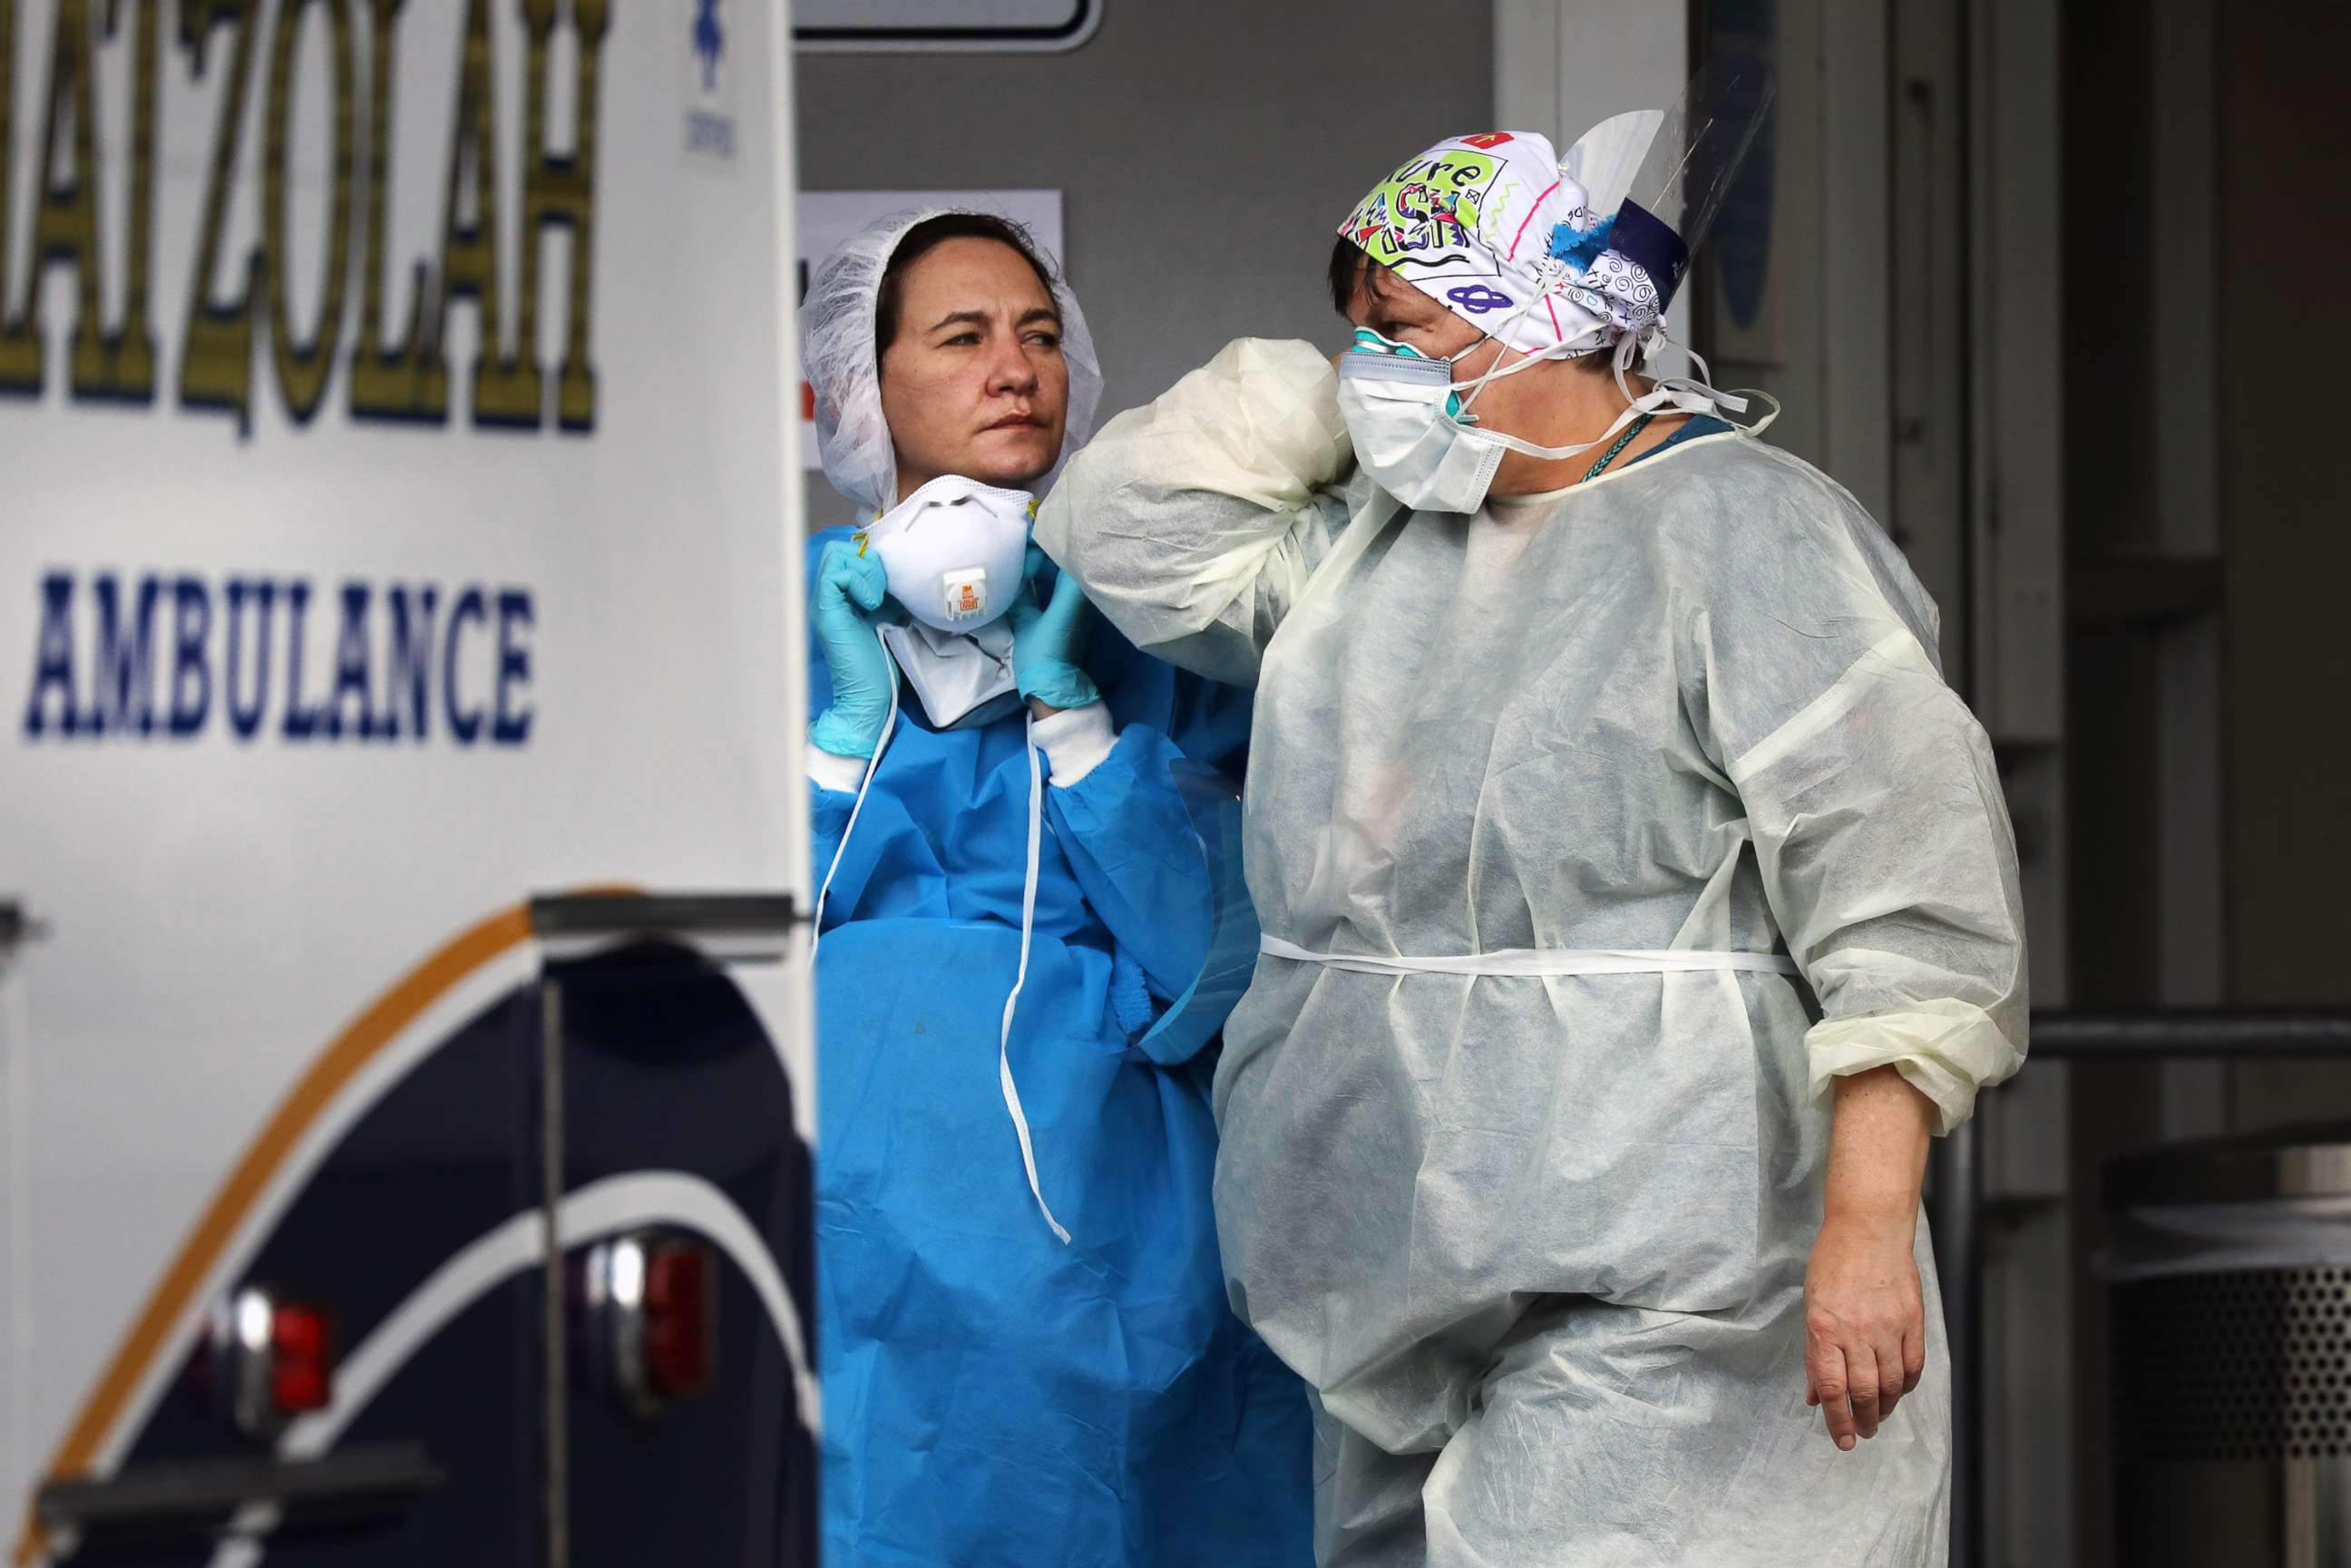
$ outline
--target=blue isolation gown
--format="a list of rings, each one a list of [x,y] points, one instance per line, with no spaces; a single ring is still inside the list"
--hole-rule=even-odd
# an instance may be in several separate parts
[[[1229,1312],[1212,1220],[1211,1040],[1249,976],[1259,936],[1238,873],[1239,804],[1221,768],[1238,772],[1249,727],[1249,693],[1209,684],[1143,655],[1097,619],[1087,660],[1115,728],[1046,788],[1030,957],[1008,1055],[1031,1130],[1042,1197],[1073,1239],[1057,1240],[1032,1197],[998,1077],[998,1027],[1018,971],[1030,785],[1023,712],[946,732],[932,727],[910,688],[826,900],[817,969],[820,1134],[817,1217],[826,1568],[1114,1568],[1118,1565],[1301,1568],[1311,1561],[1311,1421],[1302,1385]],[[821,879],[848,824],[855,794],[810,782],[813,868]],[[811,640],[810,712],[830,705],[830,673]]]

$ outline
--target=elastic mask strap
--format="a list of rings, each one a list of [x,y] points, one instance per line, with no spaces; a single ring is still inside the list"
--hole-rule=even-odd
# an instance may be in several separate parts
[[[1675,395],[1667,401],[1682,412],[1716,413],[1746,412],[1748,393],[1718,391],[1712,386],[1710,366],[1694,348],[1682,349],[1697,371],[1696,378],[1657,376],[1652,388],[1671,391]],[[1629,334],[1620,340],[1615,350],[1614,372],[1620,393],[1633,402],[1625,374],[1632,361],[1645,350],[1652,361],[1667,346],[1677,346],[1660,321],[1645,339],[1635,339]]]
[[[863,804],[888,743],[893,737],[899,710],[899,673],[895,661],[891,658],[886,643],[877,630],[875,634],[891,674],[889,707],[883,729],[863,775],[852,810],[820,890],[816,903],[809,964],[813,969],[822,930],[822,920],[827,895],[854,830]]]
[[[1702,398],[1711,408],[1687,410],[1690,412],[1708,412],[1719,417],[1725,412],[1745,413],[1751,400],[1759,400],[1769,407],[1760,419],[1738,427],[1749,435],[1761,435],[1778,419],[1783,408],[1779,399],[1768,392],[1754,388],[1725,392],[1712,388],[1710,366],[1694,348],[1683,348],[1697,371],[1698,379],[1658,378],[1657,385],[1677,390],[1677,405],[1687,408],[1689,401]],[[1653,332],[1653,350],[1673,341],[1660,324]],[[1622,366],[1625,351],[1620,344],[1619,386],[1625,391]]]
[[[1504,371],[1502,367],[1504,354],[1511,350],[1506,337],[1531,312],[1534,306],[1548,298],[1547,291],[1538,290],[1530,296],[1515,313],[1486,336],[1498,344],[1499,350],[1489,371],[1480,375],[1466,396],[1461,396],[1458,418],[1468,413],[1470,407],[1490,382],[1555,356],[1522,354],[1521,361]],[[1447,360],[1448,364],[1462,356],[1456,355]]]
[[[1538,459],[1549,461],[1565,459],[1601,447],[1645,414],[1652,414],[1672,400],[1667,389],[1661,387],[1629,404],[1597,438],[1584,443],[1554,447],[1541,446],[1499,431],[1480,429],[1476,433],[1479,438]]]
[[[1008,1042],[1019,998],[1024,986],[1029,957],[1039,872],[1041,821],[1042,777],[1033,734],[1033,712],[1028,719],[1024,739],[1030,776],[1027,851],[1019,967],[1014,986],[1006,1001],[999,1035],[999,1078],[1002,1093],[1014,1126],[1032,1196],[1052,1233],[1063,1245],[1071,1244],[1071,1235],[1056,1219],[1041,1193],[1030,1130],[1009,1065]]]
[[[1545,353],[1538,355],[1522,354],[1520,361],[1504,367],[1501,354],[1497,355],[1495,365],[1471,383],[1472,389],[1460,402],[1461,413],[1465,414],[1489,384],[1541,363],[1570,357],[1559,354]],[[1471,418],[1460,422],[1474,425],[1477,422]],[[1512,351],[1504,344],[1505,352]]]
[[[1548,448],[1498,431],[1473,426],[1479,438],[1547,462],[1573,457],[1604,445],[1642,415],[1667,410],[1691,414],[1718,415],[1722,412],[1744,413],[1749,406],[1748,394],[1718,392],[1710,385],[1710,371],[1702,357],[1687,350],[1699,378],[1657,377],[1648,392],[1634,397],[1625,372],[1646,346],[1652,354],[1670,341],[1661,323],[1642,340],[1627,334],[1620,338],[1614,350],[1614,371],[1616,385],[1627,405],[1603,434],[1590,442]],[[1778,402],[1766,397],[1773,412],[1759,423],[1745,427],[1751,434],[1759,434],[1778,415]]]
[[[1742,389],[1741,399],[1742,403],[1748,399],[1760,399],[1769,409],[1760,419],[1740,427],[1744,434],[1753,436],[1759,436],[1771,426],[1782,412],[1781,402],[1774,395],[1758,389]]]
[[[1627,373],[1635,359],[1640,358],[1644,350],[1644,340],[1628,332],[1620,336],[1613,352],[1613,375],[1620,393],[1629,402],[1635,400],[1630,392]],[[1646,348],[1651,357],[1667,340],[1661,321],[1654,331]]]

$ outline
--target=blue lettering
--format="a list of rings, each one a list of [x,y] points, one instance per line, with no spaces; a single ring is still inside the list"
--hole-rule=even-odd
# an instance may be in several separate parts
[[[298,580],[287,584],[289,633],[286,709],[280,731],[286,740],[308,741],[319,728],[319,713],[304,706],[301,691],[307,605],[310,591],[308,583]]]
[[[217,723],[245,747],[269,736],[288,744],[345,740],[427,743],[439,719],[455,747],[527,747],[537,727],[537,595],[530,586],[372,581],[103,570],[53,570],[41,574],[31,678],[18,723],[25,738],[118,736],[200,739]],[[324,628],[312,648],[308,613],[315,589],[323,613],[331,592],[338,616],[330,676],[313,693],[302,677],[327,645]]]
[[[227,582],[226,642],[224,684],[225,703],[235,735],[242,741],[251,741],[261,725],[266,698],[269,661],[269,622],[277,586],[266,579],[250,580],[233,579]],[[249,599],[256,603],[255,628],[252,635],[253,661],[252,699],[249,706],[239,704],[238,674],[244,640],[245,605]]]
[[[37,647],[33,686],[26,709],[23,729],[27,738],[43,736],[48,722],[44,714],[44,696],[53,688],[58,695],[55,722],[59,734],[68,737],[78,732],[73,680],[71,610],[73,578],[69,572],[51,572],[41,580],[42,615]]]
[[[469,712],[461,709],[457,684],[458,643],[460,632],[468,619],[478,622],[486,621],[484,595],[479,588],[468,588],[455,602],[448,623],[443,656],[443,685],[446,716],[452,735],[463,746],[474,745],[484,722],[483,709],[477,706]]]
[[[496,744],[513,746],[526,743],[535,710],[526,706],[517,712],[509,707],[509,695],[517,685],[527,690],[531,681],[530,647],[527,641],[517,643],[514,635],[517,625],[527,633],[533,624],[533,608],[528,591],[510,590],[498,594],[497,675],[493,737]]]
[[[173,583],[173,657],[170,693],[169,733],[175,737],[189,737],[201,732],[209,712],[212,681],[207,654],[212,614],[209,592],[201,579],[183,575]]]
[[[426,584],[413,591],[397,586],[389,591],[391,627],[384,711],[379,722],[379,732],[388,739],[401,737],[401,702],[405,695],[409,734],[420,742],[429,736],[430,695],[430,655],[434,639],[434,623],[437,604],[437,589]],[[412,602],[417,607],[412,620]]]
[[[350,730],[360,740],[373,739],[377,732],[371,706],[367,628],[371,590],[364,582],[350,581],[341,590],[342,609],[333,690],[325,712],[324,733],[331,740],[343,735],[346,697],[355,699],[357,717]]]
[[[147,735],[152,732],[152,690],[153,612],[160,585],[152,575],[141,576],[135,584],[135,603],[127,626],[120,612],[119,584],[112,573],[100,573],[92,580],[99,616],[98,643],[91,706],[85,715],[84,727],[94,736],[114,731]]]

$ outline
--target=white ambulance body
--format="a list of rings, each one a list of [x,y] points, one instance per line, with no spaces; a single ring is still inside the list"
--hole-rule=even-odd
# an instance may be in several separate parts
[[[798,447],[789,312],[790,123],[784,7],[714,0],[0,0],[0,1563],[793,1563],[813,1561],[809,1056]]]

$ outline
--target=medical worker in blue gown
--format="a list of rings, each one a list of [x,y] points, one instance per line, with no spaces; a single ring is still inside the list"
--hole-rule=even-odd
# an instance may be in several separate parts
[[[1248,693],[1183,674],[1126,644],[1029,544],[1030,500],[1090,423],[1102,379],[1078,305],[1020,231],[987,214],[916,211],[870,226],[816,268],[803,308],[804,353],[825,469],[863,526],[827,530],[810,541],[810,779],[814,872],[822,881],[817,969],[820,1128],[818,1225],[827,1568],[1109,1568],[1115,1564],[1301,1565],[1311,1560],[1310,1416],[1302,1385],[1230,1314],[1212,1223],[1211,1044],[1252,967],[1259,935],[1238,873],[1236,770],[1248,726]]]

